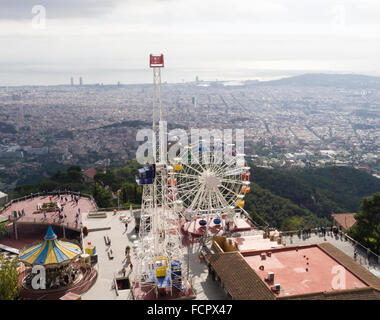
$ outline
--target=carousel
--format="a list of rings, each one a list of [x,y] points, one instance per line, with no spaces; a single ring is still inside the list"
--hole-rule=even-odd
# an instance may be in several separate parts
[[[19,257],[20,261],[29,267],[29,271],[31,271],[31,267],[38,265],[44,266],[46,271],[46,290],[63,288],[73,284],[80,280],[81,275],[79,262],[77,263],[78,259],[82,252],[79,246],[73,243],[58,240],[51,226],[49,226],[46,234],[42,242],[25,249],[20,253]],[[32,289],[31,285],[33,274],[30,273],[26,275],[23,281],[24,288]]]

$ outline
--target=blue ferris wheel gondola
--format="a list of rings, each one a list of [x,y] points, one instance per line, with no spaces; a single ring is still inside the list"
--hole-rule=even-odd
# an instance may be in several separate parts
[[[153,183],[155,176],[155,165],[153,164],[139,169],[139,175],[136,181],[139,185],[152,184],[154,184]]]
[[[203,219],[199,221],[199,223],[201,226],[205,226],[207,223],[207,221]]]
[[[213,220],[214,224],[219,225],[221,223],[221,219],[220,218],[216,218]]]

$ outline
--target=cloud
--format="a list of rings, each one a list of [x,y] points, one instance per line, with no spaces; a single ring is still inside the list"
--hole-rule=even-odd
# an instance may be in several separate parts
[[[33,16],[32,12],[32,8],[37,5],[41,5],[45,7],[46,11],[48,17],[53,19],[58,18],[65,18],[80,17],[84,18],[92,16],[100,16],[105,14],[109,10],[121,3],[126,1],[120,0],[0,0],[0,19],[11,20],[22,20],[29,19]]]
[[[256,69],[262,68],[282,70],[319,69],[357,71],[378,70],[380,66],[379,54],[380,50],[380,2],[376,0],[259,0],[32,0],[0,0],[0,37],[2,44],[0,63],[10,75],[13,69],[20,79],[23,71],[36,74],[36,83],[42,74],[57,74],[57,80],[67,70],[68,75],[78,71],[81,75],[100,79],[108,73],[110,79],[135,79],[126,69],[138,66],[145,69],[148,53],[165,53],[167,60],[167,73],[180,78],[182,70],[197,68],[200,76],[202,70],[213,69],[220,75],[227,74],[228,70],[236,72],[245,68]],[[32,29],[32,7],[39,4],[46,6],[46,29]],[[120,76],[116,78],[114,70],[120,70]]]

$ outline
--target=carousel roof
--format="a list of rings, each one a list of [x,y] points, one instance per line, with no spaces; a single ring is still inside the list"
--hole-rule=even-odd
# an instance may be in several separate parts
[[[43,242],[39,244],[30,247],[20,253],[20,260],[25,263],[32,265],[41,265],[60,264],[71,260],[81,254],[81,250],[79,246],[69,242],[59,241],[51,226],[49,226]]]

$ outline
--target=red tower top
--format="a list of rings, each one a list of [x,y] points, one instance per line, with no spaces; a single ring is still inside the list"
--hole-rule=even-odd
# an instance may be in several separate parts
[[[150,66],[151,68],[158,67],[164,67],[164,56],[163,54],[159,55],[154,55],[150,54]]]

